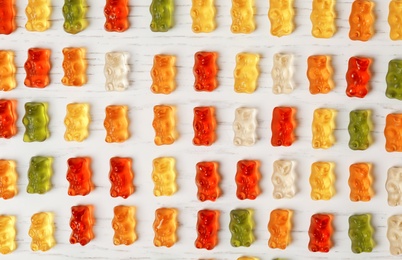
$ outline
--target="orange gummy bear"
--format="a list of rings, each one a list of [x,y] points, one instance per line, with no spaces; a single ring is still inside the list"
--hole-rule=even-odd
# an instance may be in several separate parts
[[[8,91],[14,89],[16,86],[16,82],[15,77],[16,67],[14,61],[14,51],[0,50],[0,72],[1,70],[0,77],[0,90],[4,91]]]
[[[308,57],[308,62],[307,77],[310,83],[309,90],[311,94],[327,94],[333,89],[334,85],[333,78],[332,80],[333,70],[331,64],[331,57],[324,55],[314,55]]]
[[[169,248],[174,245],[177,240],[176,231],[178,223],[177,222],[177,210],[173,208],[158,208],[155,212],[155,219],[153,223],[153,227],[155,234],[153,242],[155,246],[159,247],[164,246]]]
[[[355,0],[352,4],[351,13],[349,19],[350,28],[349,35],[349,39],[354,40],[367,41],[373,36],[374,32],[374,20],[375,20],[373,12],[374,4],[371,0]]]
[[[219,185],[220,181],[220,176],[218,172],[218,168],[219,166],[217,162],[198,162],[196,165],[196,185],[198,189],[197,198],[202,202],[207,200],[214,201],[220,196],[221,192]]]
[[[114,157],[110,159],[110,166],[109,179],[111,183],[110,195],[113,197],[117,197],[119,196],[125,199],[129,197],[134,191],[134,187],[133,182],[134,174],[132,170],[132,160],[133,159],[129,158]]]
[[[151,92],[158,94],[169,94],[174,91],[176,87],[175,78],[176,73],[175,62],[176,58],[174,57],[176,56],[159,54],[154,56],[154,60],[153,67],[151,71],[151,75],[153,82],[151,86]]]
[[[16,135],[17,133],[17,128],[16,124],[17,118],[16,105],[16,101],[14,100],[10,100],[0,99],[0,138],[4,138],[8,139]]]
[[[237,170],[235,180],[237,187],[236,195],[238,199],[242,200],[247,199],[254,200],[260,193],[259,182],[261,175],[259,170],[260,162],[257,160],[240,160],[237,164]]]
[[[176,129],[175,111],[175,107],[166,105],[158,105],[154,107],[154,119],[152,124],[155,131],[155,136],[154,141],[156,145],[168,145],[174,143],[178,136]]]
[[[17,173],[15,169],[15,162],[10,160],[5,160],[1,159],[0,162],[0,197],[4,199],[10,199],[14,197],[17,193],[17,181],[18,177]]]
[[[291,229],[291,223],[292,211],[284,209],[276,209],[270,212],[270,219],[268,225],[268,229],[271,235],[268,242],[268,247],[273,248],[286,249],[287,245],[289,245],[291,239],[290,235]]]
[[[70,226],[72,230],[70,237],[70,243],[73,244],[79,243],[83,246],[87,244],[94,238],[93,227],[95,220],[93,214],[94,209],[92,205],[80,205],[71,207],[71,211]]]
[[[210,146],[215,142],[216,138],[215,130],[216,126],[216,121],[214,113],[216,109],[213,107],[194,107],[194,118],[193,123],[194,133],[193,144],[199,146]]]
[[[402,152],[402,114],[388,114],[386,118],[386,123],[384,131],[384,134],[386,141],[385,147],[387,152]]]
[[[84,196],[90,193],[93,188],[93,184],[91,180],[92,174],[90,167],[91,159],[88,157],[77,157],[73,158],[69,158],[67,161],[68,167],[66,178],[69,182],[68,195],[73,196],[81,195]]]
[[[86,52],[84,48],[74,48],[64,48],[62,52],[63,52],[64,58],[62,65],[64,71],[64,75],[61,81],[63,85],[68,86],[80,86],[84,85],[87,81],[86,71],[87,67],[87,63],[85,57],[85,52]]]
[[[15,17],[16,15],[16,9],[14,3],[15,0],[4,0],[0,2],[0,18],[1,16],[0,23],[0,34],[5,34],[7,35],[15,31],[16,27]]]
[[[105,30],[111,32],[123,32],[127,30],[129,26],[128,15],[129,15],[129,11],[128,0],[107,0],[104,9],[104,14],[106,18],[106,21],[104,25]]]
[[[114,232],[113,241],[114,245],[130,245],[134,243],[137,239],[137,235],[135,231],[136,224],[135,215],[135,208],[131,206],[123,206],[122,205],[114,207],[114,217],[112,220],[112,225]]]
[[[195,242],[195,246],[199,249],[203,248],[208,250],[212,250],[218,243],[219,218],[220,212],[217,210],[199,210],[197,216],[197,222],[196,226],[197,232],[197,238]]]
[[[350,201],[370,201],[373,195],[373,191],[371,187],[372,186],[371,165],[370,163],[356,163],[349,166],[350,176],[348,182],[350,189]]]
[[[28,51],[28,56],[27,60],[24,65],[26,72],[26,77],[24,83],[27,87],[38,88],[43,88],[49,85],[50,81],[49,73],[51,68],[50,61],[50,55],[51,51],[49,49],[35,48],[30,48]]]
[[[127,106],[119,105],[111,105],[106,107],[106,116],[104,122],[104,126],[106,130],[107,134],[105,140],[105,141],[109,143],[116,142],[118,143],[126,141],[130,136],[128,128],[129,126],[129,122],[127,114],[127,110],[128,110]]]

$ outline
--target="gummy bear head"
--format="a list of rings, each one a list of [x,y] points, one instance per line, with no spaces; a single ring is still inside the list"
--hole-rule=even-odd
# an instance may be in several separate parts
[[[203,224],[206,225],[210,225],[213,221],[215,217],[215,213],[216,214],[213,210],[213,212],[203,210],[199,212],[200,219]]]
[[[313,220],[318,229],[325,229],[327,228],[329,224],[331,219],[329,215],[321,214],[315,214],[317,215],[313,215]]]
[[[256,163],[252,161],[242,161],[239,163],[239,167],[240,169],[242,174],[245,175],[252,175],[254,172],[256,167]]]
[[[367,71],[369,66],[370,66],[371,62],[371,60],[367,58],[356,57],[352,57],[353,60],[357,69],[361,71]]]
[[[275,223],[277,224],[275,225],[281,226],[286,224],[289,218],[289,211],[285,210],[275,210],[273,211],[272,211],[270,219],[271,218],[274,224]]]

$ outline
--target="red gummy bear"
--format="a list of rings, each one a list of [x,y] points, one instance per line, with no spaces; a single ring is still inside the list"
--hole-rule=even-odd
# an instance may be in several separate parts
[[[0,1],[0,18],[1,16],[0,23],[0,34],[5,34],[7,35],[11,33],[16,29],[16,25],[15,20],[16,12],[14,4],[14,0],[3,0],[5,1]]]
[[[91,159],[87,157],[78,157],[74,158],[71,158],[67,160],[68,168],[67,175],[66,177],[69,182],[68,195],[73,196],[80,195],[84,196],[90,193],[93,188],[93,185],[91,179],[92,171],[91,173],[90,165]]]
[[[128,0],[107,0],[106,3],[104,10],[104,14],[106,18],[106,21],[104,27],[106,31],[113,32],[123,32],[127,30],[129,26],[128,17],[129,13]]]
[[[94,237],[93,231],[92,229],[94,224],[93,211],[93,207],[89,205],[81,205],[77,206],[73,206],[71,209],[72,214],[70,220],[70,225],[72,232],[70,238],[70,243],[72,244],[79,243],[83,246],[90,242]]]
[[[126,158],[114,157],[110,159],[110,170],[109,177],[111,184],[110,194],[113,198],[119,196],[125,199],[129,196],[134,192],[134,187],[133,182],[134,174],[132,170],[132,158]]]
[[[194,107],[194,118],[193,123],[194,133],[193,144],[199,146],[203,145],[204,146],[208,146],[212,145],[215,141],[216,137],[215,132],[216,125],[216,121],[214,113],[215,109],[214,107]]]
[[[219,211],[215,210],[200,210],[197,215],[198,217],[197,224],[196,226],[198,235],[194,245],[199,249],[203,248],[208,250],[212,250],[216,246],[218,242],[218,235],[217,235],[219,228]]]
[[[241,200],[248,199],[253,200],[260,194],[259,181],[261,176],[259,171],[259,167],[260,163],[256,160],[242,160],[237,163],[237,170],[236,174],[235,179],[237,186],[236,196]]]
[[[352,57],[349,59],[348,70],[346,74],[347,87],[346,92],[347,96],[351,97],[355,97],[362,98],[366,96],[368,92],[368,84],[371,78],[370,67],[372,61],[370,58],[360,57]]]
[[[308,232],[310,239],[308,246],[308,249],[313,252],[328,252],[332,246],[331,237],[333,232],[332,223],[332,215],[328,214],[314,214],[311,218],[310,228]]]
[[[4,138],[8,139],[15,135],[16,135],[17,131],[16,123],[17,117],[15,106],[16,101],[12,100],[0,100],[0,138]]]
[[[296,124],[294,117],[295,109],[291,107],[275,107],[273,111],[273,116],[271,126],[272,133],[271,144],[274,146],[290,146],[295,140],[294,131]]]
[[[212,92],[217,86],[217,82],[216,75],[217,77],[218,68],[216,63],[217,57],[217,52],[198,52],[194,54],[195,62],[193,69],[193,72],[195,79],[194,87],[196,91],[203,91]]]
[[[38,88],[43,88],[50,84],[50,80],[49,73],[51,65],[50,64],[50,50],[48,49],[36,48],[32,48],[28,50],[28,56],[27,60],[24,65],[26,72],[26,77],[24,83],[27,87]]]
[[[220,187],[219,189],[220,176],[218,172],[218,162],[200,162],[196,164],[196,184],[198,188],[197,196],[200,201],[205,201],[207,200],[214,201],[220,196],[221,192]]]

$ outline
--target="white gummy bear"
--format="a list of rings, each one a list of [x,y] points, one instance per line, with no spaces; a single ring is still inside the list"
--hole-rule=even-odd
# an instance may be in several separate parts
[[[273,81],[273,86],[272,90],[274,94],[290,94],[293,90],[293,84],[292,80],[293,72],[292,66],[293,54],[286,54],[276,53],[273,58],[273,67],[271,72],[271,76]]]
[[[128,77],[129,67],[127,63],[128,57],[128,53],[124,52],[109,52],[105,54],[105,62],[104,73],[106,78],[106,82],[105,84],[106,90],[111,91],[122,91],[126,90],[129,84]]]
[[[390,244],[390,253],[393,255],[398,255],[402,254],[402,239],[401,241],[402,233],[402,215],[394,215],[390,217],[389,216],[387,223],[388,223],[387,236],[388,239]]]
[[[387,173],[386,189],[388,193],[388,204],[391,206],[395,206],[402,205],[402,167],[390,167]]]
[[[294,162],[290,160],[278,160],[273,162],[273,173],[271,179],[274,186],[273,195],[274,199],[291,198],[296,194],[296,186],[295,182],[296,176],[294,169]]]
[[[235,114],[235,119],[233,124],[234,136],[233,143],[237,146],[251,146],[255,144],[257,137],[256,131],[257,125],[257,121],[256,117],[257,113],[257,109],[253,108],[241,107],[236,109]]]

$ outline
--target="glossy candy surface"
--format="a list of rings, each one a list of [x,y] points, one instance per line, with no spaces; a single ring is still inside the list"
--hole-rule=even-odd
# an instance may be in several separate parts
[[[397,206],[402,205],[402,167],[392,166],[394,167],[389,168],[387,172],[387,178],[385,186],[386,190],[388,194],[388,199],[387,199],[389,207],[390,206]]]
[[[367,94],[369,90],[369,82],[371,78],[370,66],[372,62],[371,58],[361,57],[350,57],[348,65],[348,70],[346,74],[347,87],[346,92],[347,96],[351,97],[364,98]]]
[[[30,247],[34,251],[47,251],[53,247],[56,243],[54,236],[55,231],[54,218],[53,213],[49,212],[40,212],[35,214],[31,218],[31,225],[28,234],[32,239]]]
[[[151,90],[153,93],[160,94],[169,94],[175,90],[176,86],[175,78],[176,76],[176,70],[175,63],[176,59],[175,56],[169,55],[159,54],[154,56],[153,65],[151,72],[152,81]]]
[[[267,245],[271,248],[285,249],[289,244],[291,240],[291,225],[292,211],[284,209],[276,209],[271,211],[270,215],[270,219],[268,225],[268,230],[270,233],[270,237]]]
[[[353,215],[349,217],[349,229],[348,233],[351,240],[351,248],[353,253],[372,252],[375,245],[373,238],[373,234],[374,232],[373,228],[370,223],[371,219],[371,214],[361,214],[359,215]]]
[[[200,210],[197,214],[197,222],[196,227],[197,233],[197,237],[195,241],[195,247],[199,249],[203,248],[208,250],[212,250],[218,243],[219,218],[219,214],[220,214],[218,210]]]
[[[15,55],[13,51],[4,50],[0,50],[0,71],[3,73],[0,73],[0,90],[3,91],[9,91],[15,88],[16,86],[16,78],[15,80],[16,66],[14,60],[14,55]]]
[[[155,196],[172,196],[177,190],[176,177],[177,175],[175,165],[175,159],[171,157],[161,157],[153,159],[153,164],[152,179],[154,183],[154,187],[153,192]]]
[[[295,26],[293,21],[294,15],[293,0],[269,0],[270,5],[268,15],[271,25],[271,35],[279,37],[291,34],[293,31]]]
[[[152,17],[152,20],[150,25],[150,29],[154,32],[166,32],[171,28],[173,27],[173,20],[174,4],[174,0],[152,0],[152,2],[149,9]]]
[[[217,80],[217,75],[218,71],[217,60],[218,54],[215,52],[208,52],[203,51],[195,53],[194,57],[195,61],[193,69],[193,73],[195,78],[194,87],[195,91],[205,91],[210,92],[217,88],[218,83]]]
[[[86,73],[87,67],[87,62],[85,56],[86,50],[83,48],[79,48],[69,47],[67,48],[63,48],[62,52],[64,57],[62,65],[64,71],[64,75],[61,81],[63,85],[68,86],[80,86],[84,85],[87,81],[87,77]]]
[[[0,34],[6,34],[6,35],[10,34],[14,31],[15,31],[17,26],[16,25],[15,19],[16,15],[15,0],[3,0],[0,5],[1,18],[0,21]]]
[[[72,230],[69,241],[72,245],[78,243],[84,246],[90,242],[94,238],[93,227],[95,220],[93,214],[93,210],[94,210],[92,205],[80,205],[71,207],[71,216],[69,224]]]
[[[85,103],[71,103],[66,106],[66,115],[64,121],[65,127],[66,125],[66,130],[63,138],[67,141],[74,141],[81,142],[87,138],[89,134],[88,130],[90,121],[91,120],[89,112],[89,105]]]
[[[349,169],[350,175],[348,182],[350,189],[350,201],[370,201],[373,196],[372,183],[373,182],[372,178],[371,169],[372,167],[370,163],[355,163],[350,165]]]
[[[0,215],[0,253],[3,254],[8,254],[12,252],[17,248],[16,237],[16,230],[15,226],[16,220],[15,216],[7,215]]]
[[[370,0],[355,0],[352,4],[351,11],[349,19],[350,29],[349,34],[349,38],[352,40],[368,41],[374,34],[374,24],[375,20],[373,12],[374,6],[374,2]]]
[[[51,178],[53,174],[52,165],[53,160],[51,157],[35,156],[31,158],[29,167],[28,172],[28,179],[27,192],[31,194],[34,193],[43,194],[49,191],[52,187]]]
[[[25,105],[25,114],[22,120],[22,122],[25,127],[25,131],[23,139],[24,142],[32,142],[36,141],[41,142],[47,139],[49,136],[48,126],[49,120],[47,112],[47,104],[38,102],[26,102]]]
[[[215,201],[220,195],[221,191],[219,186],[221,178],[218,171],[219,166],[217,162],[209,162],[203,161],[205,162],[198,162],[196,165],[196,175],[195,179],[196,185],[198,189],[197,194],[197,198],[202,202],[207,200],[211,201]]]
[[[292,65],[293,61],[293,55],[291,54],[276,53],[273,57],[273,65],[271,75],[273,81],[272,92],[275,94],[290,94],[293,90],[293,79],[292,81],[293,73]]]
[[[46,30],[49,29],[50,25],[50,17],[52,9],[50,4],[50,0],[28,0],[28,2],[27,6],[25,10],[25,13],[27,17],[27,21],[25,25],[25,28],[29,31],[36,31],[41,32]]]
[[[137,239],[137,235],[135,231],[136,225],[137,223],[135,217],[135,208],[131,206],[126,206],[120,205],[115,207],[114,208],[114,216],[112,220],[112,227],[114,231],[113,242],[114,245],[130,245],[134,243]]]
[[[326,94],[330,92],[334,87],[334,83],[332,78],[333,74],[333,71],[331,63],[331,56],[323,55],[313,55],[308,57],[307,64],[308,64],[307,75],[310,84],[309,86],[309,90],[311,94]]]
[[[215,17],[216,13],[216,9],[214,3],[215,0],[192,0],[192,7],[190,13],[192,20],[192,29],[194,33],[208,33],[215,30],[216,26]]]
[[[387,235],[386,235],[390,244],[389,249],[391,254],[395,256],[397,255],[401,255],[402,253],[402,244],[400,238],[401,236],[402,238],[402,215],[393,215],[388,218],[387,223],[388,226],[387,231]]]
[[[111,183],[110,194],[113,197],[121,197],[125,199],[129,197],[134,191],[134,187],[133,183],[134,175],[132,168],[132,158],[114,157],[110,158],[110,164],[109,179]]]
[[[237,164],[237,172],[236,170],[235,180],[237,187],[236,195],[238,199],[242,200],[247,199],[254,200],[260,194],[260,190],[259,183],[261,176],[261,174],[259,170],[260,162],[256,160],[240,160]]]
[[[276,199],[289,198],[289,199],[294,197],[296,193],[296,174],[294,169],[296,164],[290,160],[276,160],[273,164],[273,171],[271,179],[274,187],[273,192],[273,197]]]
[[[16,101],[14,100],[10,100],[0,99],[0,138],[4,138],[8,139],[16,135],[17,133],[17,128],[16,123],[17,119],[16,106]]]
[[[393,40],[402,40],[402,27],[400,22],[402,19],[402,1],[400,0],[391,0],[389,3],[389,7],[388,22],[390,27],[390,31],[389,35],[392,41]]]
[[[385,93],[388,98],[402,100],[402,60],[398,59],[394,59],[390,61],[389,60],[388,71],[386,77],[387,88]],[[402,7],[402,3],[401,1],[401,5]]]
[[[386,141],[385,147],[387,152],[401,152],[402,150],[402,114],[388,114],[386,118],[386,123],[384,131],[384,133]]]
[[[350,121],[348,127],[350,137],[349,144],[350,149],[355,150],[365,150],[369,147],[372,142],[371,134],[370,133],[373,127],[371,120],[371,110],[354,110],[350,112]]]
[[[256,27],[254,19],[254,0],[232,0],[231,14],[232,20],[231,29],[232,33],[241,33],[248,34],[254,31]]]
[[[311,216],[310,228],[308,232],[310,240],[309,239],[308,249],[313,252],[321,252],[326,253],[330,251],[332,244],[331,238],[333,233],[332,221],[333,217],[331,214],[315,214]]]
[[[238,247],[242,246],[244,247],[248,247],[254,242],[255,238],[253,232],[255,224],[253,218],[253,211],[248,209],[235,209],[230,212],[230,218],[229,229],[231,233],[231,238],[230,242],[233,247]]]
[[[252,93],[256,90],[257,86],[257,82],[259,75],[259,70],[258,65],[260,58],[260,54],[250,53],[238,53],[236,56],[236,66],[234,72],[234,88],[235,92],[240,93],[248,93],[248,94]]]
[[[105,86],[106,90],[111,91],[123,91],[127,89],[129,84],[128,77],[129,67],[127,62],[128,58],[128,52],[109,52],[105,54],[105,59],[104,74],[106,79]]]
[[[294,130],[296,127],[295,115],[296,111],[293,107],[275,107],[273,110],[273,115],[271,125],[271,129],[272,133],[271,142],[272,146],[291,146],[295,139]]]
[[[154,143],[157,145],[166,145],[173,144],[178,137],[178,133],[176,129],[176,119],[175,112],[176,110],[174,106],[164,105],[158,105],[154,107],[154,118],[152,123],[155,133]]]
[[[312,24],[312,35],[317,38],[331,38],[336,31],[335,19],[336,17],[335,9],[334,8],[336,0],[313,0],[312,5],[312,11],[310,17]]]
[[[88,157],[77,157],[73,158],[69,158],[67,161],[68,168],[67,171],[66,178],[69,183],[68,191],[68,195],[73,196],[81,195],[84,196],[88,194],[92,191],[94,185],[93,184],[91,179],[92,177],[92,172],[90,167],[91,159]]]
[[[12,198],[16,195],[18,191],[17,184],[18,175],[15,168],[16,168],[16,164],[14,161],[8,160],[0,159],[0,197],[6,200]]]
[[[50,60],[50,56],[51,52],[49,49],[37,48],[29,48],[28,51],[28,55],[27,60],[24,65],[26,73],[26,77],[24,83],[27,87],[38,88],[44,88],[50,84],[50,79],[49,74],[51,67]]]
[[[236,108],[235,115],[235,119],[233,123],[233,127],[234,135],[233,143],[237,146],[250,146],[254,145],[257,139],[257,135],[256,131],[258,122],[257,121],[257,109],[253,108],[244,107]]]
[[[335,128],[335,122],[336,110],[327,108],[319,108],[314,111],[312,126],[312,147],[316,149],[320,148],[327,149],[331,147],[335,142],[335,138],[333,133]]]
[[[106,0],[106,4],[104,8],[104,14],[106,18],[106,21],[104,25],[105,30],[111,32],[122,32],[126,31],[129,27],[129,23],[128,18],[129,13],[128,0]]]
[[[193,125],[194,133],[193,144],[197,146],[210,146],[215,142],[216,138],[215,130],[216,126],[215,112],[215,108],[211,106],[207,107],[194,107],[194,116]]]
[[[65,20],[64,21],[63,27],[64,29],[67,33],[76,34],[82,31],[88,26],[88,22],[86,18],[87,7],[86,0],[65,0],[64,3],[62,10],[63,14]]]
[[[106,136],[105,141],[109,143],[120,143],[125,141],[130,137],[129,128],[129,122],[127,113],[128,107],[123,105],[110,105],[105,108],[106,116],[104,121],[104,125],[106,132]]]
[[[178,211],[173,208],[158,208],[155,212],[155,219],[153,223],[153,229],[155,234],[153,242],[156,247],[164,246],[169,248],[175,244],[177,240],[176,230],[178,225],[177,218]]]
[[[335,194],[335,189],[334,185],[335,181],[334,169],[335,165],[331,162],[314,162],[311,166],[311,174],[309,180],[311,187],[311,198],[314,200],[328,200],[332,198]]]

